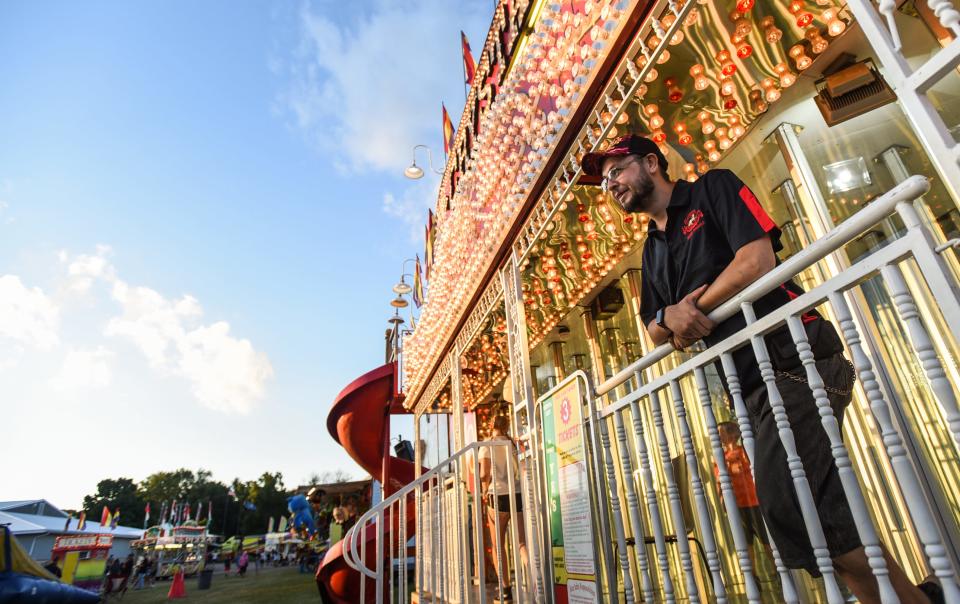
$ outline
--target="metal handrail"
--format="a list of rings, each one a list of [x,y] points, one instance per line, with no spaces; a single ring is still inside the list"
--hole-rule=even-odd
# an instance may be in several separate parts
[[[406,485],[400,490],[370,509],[362,515],[344,537],[344,557],[350,567],[373,579],[377,578],[376,571],[368,569],[360,559],[351,557],[358,554],[359,544],[358,540],[365,525],[377,516],[377,522],[383,522],[383,511],[435,478],[444,474],[443,468],[469,453],[475,451],[479,452],[480,448],[490,448],[508,445],[502,442],[493,442],[483,441],[472,443],[467,445],[435,467],[423,474],[417,479]]]
[[[825,235],[777,266],[771,271],[709,313],[708,317],[718,324],[740,312],[743,302],[752,302],[773,290],[805,269],[847,244],[861,234],[864,230],[892,212],[899,203],[908,202],[929,191],[929,180],[915,174],[894,187]],[[675,350],[668,341],[631,363],[595,388],[595,395],[603,396],[633,377],[636,373],[645,370],[666,357]]]

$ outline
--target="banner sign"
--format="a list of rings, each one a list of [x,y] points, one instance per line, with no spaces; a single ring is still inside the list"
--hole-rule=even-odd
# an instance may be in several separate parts
[[[594,547],[593,523],[582,415],[584,393],[580,377],[575,373],[543,398],[540,403],[547,497],[549,505],[549,525],[553,564],[554,598],[557,604],[582,604],[599,602],[597,575],[597,564]]]

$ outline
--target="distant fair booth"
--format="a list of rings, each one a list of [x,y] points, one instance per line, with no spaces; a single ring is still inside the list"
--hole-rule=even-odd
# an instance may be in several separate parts
[[[113,542],[113,536],[109,534],[62,536],[56,538],[52,551],[52,556],[61,572],[61,580],[65,583],[96,593],[100,592],[106,568],[106,564]]]

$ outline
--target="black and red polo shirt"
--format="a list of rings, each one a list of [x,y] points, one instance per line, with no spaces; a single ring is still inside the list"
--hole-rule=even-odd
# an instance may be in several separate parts
[[[650,222],[642,256],[641,319],[648,326],[659,309],[677,303],[686,295],[704,284],[712,283],[731,262],[741,247],[764,236],[770,237],[775,252],[781,251],[780,230],[762,207],[754,194],[732,171],[714,168],[693,183],[681,180],[676,182],[668,207],[666,229],[662,231],[654,221]],[[802,317],[817,359],[843,350],[835,330],[817,312],[811,311]],[[766,337],[770,357],[778,369],[789,370],[799,367],[799,359],[788,329],[784,326]],[[749,344],[733,353],[744,396],[763,385],[752,349]],[[757,300],[754,305],[757,316],[762,317],[801,294],[803,290],[791,280]],[[741,312],[716,326],[704,342],[710,346],[745,328],[745,320]]]

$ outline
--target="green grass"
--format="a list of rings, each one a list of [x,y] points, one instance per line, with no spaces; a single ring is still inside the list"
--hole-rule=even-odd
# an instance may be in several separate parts
[[[248,603],[291,604],[318,604],[320,601],[313,573],[300,574],[297,566],[261,569],[260,574],[255,574],[252,563],[245,578],[240,578],[233,574],[228,578],[224,577],[222,565],[217,565],[210,590],[197,590],[197,578],[187,578],[186,583],[186,598],[177,601],[188,603],[195,602],[206,604],[244,604]],[[153,587],[137,591],[129,589],[121,601],[111,598],[108,602],[121,602],[125,604],[139,604],[166,603],[170,581],[157,581]]]

